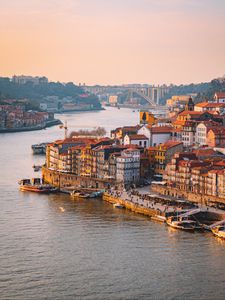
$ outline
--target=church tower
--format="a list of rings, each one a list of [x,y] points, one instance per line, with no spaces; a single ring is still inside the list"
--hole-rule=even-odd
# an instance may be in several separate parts
[[[186,105],[185,110],[191,111],[195,111],[194,110],[195,105],[192,98],[190,97],[187,104]]]

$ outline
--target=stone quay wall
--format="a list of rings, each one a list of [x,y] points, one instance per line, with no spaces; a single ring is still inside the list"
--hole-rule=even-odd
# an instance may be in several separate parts
[[[113,196],[105,192],[103,195],[103,200],[110,203],[115,204],[119,203],[120,204],[124,206],[127,209],[133,212],[141,214],[152,218],[153,217],[162,216],[160,217],[165,217],[165,213],[159,211],[154,209],[142,207],[141,206],[136,204],[129,201],[127,201],[118,197]]]
[[[199,203],[204,205],[208,205],[211,203],[220,203],[225,204],[225,198],[216,197],[214,196],[197,194],[178,189],[179,188],[169,187],[165,186],[156,184],[152,184],[151,189],[152,192],[155,192],[163,195],[172,196],[176,198],[183,198],[190,201],[195,203]]]
[[[115,185],[115,182],[111,180],[101,179],[89,177],[79,176],[72,174],[51,170],[43,166],[42,171],[42,177],[44,181],[45,182],[59,188],[59,189],[69,187],[76,187],[93,188],[104,189]]]

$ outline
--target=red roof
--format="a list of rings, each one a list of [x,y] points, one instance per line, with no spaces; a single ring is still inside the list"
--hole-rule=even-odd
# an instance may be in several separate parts
[[[202,113],[201,112],[193,111],[187,111],[189,110],[185,111],[187,110],[183,111],[180,113],[179,114],[180,116],[193,115],[199,115],[199,117]]]
[[[225,127],[221,126],[216,126],[218,127],[212,127],[209,129],[213,131],[215,135],[225,135]]]
[[[140,135],[136,134],[138,135],[130,135],[129,138],[131,140],[148,140],[148,138],[144,135]]]
[[[220,99],[221,98],[225,98],[225,92],[217,92],[216,91],[215,96],[218,96],[216,97]]]
[[[206,149],[208,148],[204,149],[200,149],[202,148],[194,150],[193,149],[193,153],[195,153],[197,157],[200,156],[205,156],[209,157],[208,156],[210,157],[211,155],[215,155],[216,153],[217,152],[212,149]]]
[[[152,127],[151,130],[152,133],[159,133],[157,134],[165,133],[169,133],[173,131],[173,127],[165,126],[158,126],[156,127]]]
[[[208,102],[201,102],[194,105],[197,107],[203,107],[207,106]]]
[[[168,148],[168,149],[174,147],[178,145],[182,145],[183,143],[179,141],[175,141],[169,140],[162,145]]]

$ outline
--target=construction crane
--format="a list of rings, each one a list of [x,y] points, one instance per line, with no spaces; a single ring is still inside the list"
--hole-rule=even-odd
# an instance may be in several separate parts
[[[59,127],[61,128],[59,129],[64,129],[64,139],[67,139],[68,137],[68,130],[67,121],[65,121],[65,124],[61,124]]]

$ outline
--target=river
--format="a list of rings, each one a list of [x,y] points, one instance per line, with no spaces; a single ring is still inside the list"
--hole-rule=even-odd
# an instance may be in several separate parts
[[[109,300],[120,299],[126,300],[143,299],[224,299],[225,274],[225,242],[214,237],[209,233],[189,233],[173,230],[165,225],[152,222],[146,217],[134,214],[130,212],[113,208],[110,204],[104,203],[100,200],[92,200],[72,201],[68,195],[38,195],[30,193],[23,193],[18,190],[18,179],[33,176],[32,164],[44,162],[44,156],[33,156],[31,152],[31,144],[58,139],[64,137],[64,131],[55,126],[42,131],[0,134],[0,197],[1,201],[0,218],[0,299],[4,300],[59,299]],[[107,130],[123,125],[134,125],[138,123],[138,113],[128,109],[120,109],[108,108],[104,111],[67,114],[57,116],[63,121],[68,120],[69,131],[84,127],[89,128],[103,125]]]

